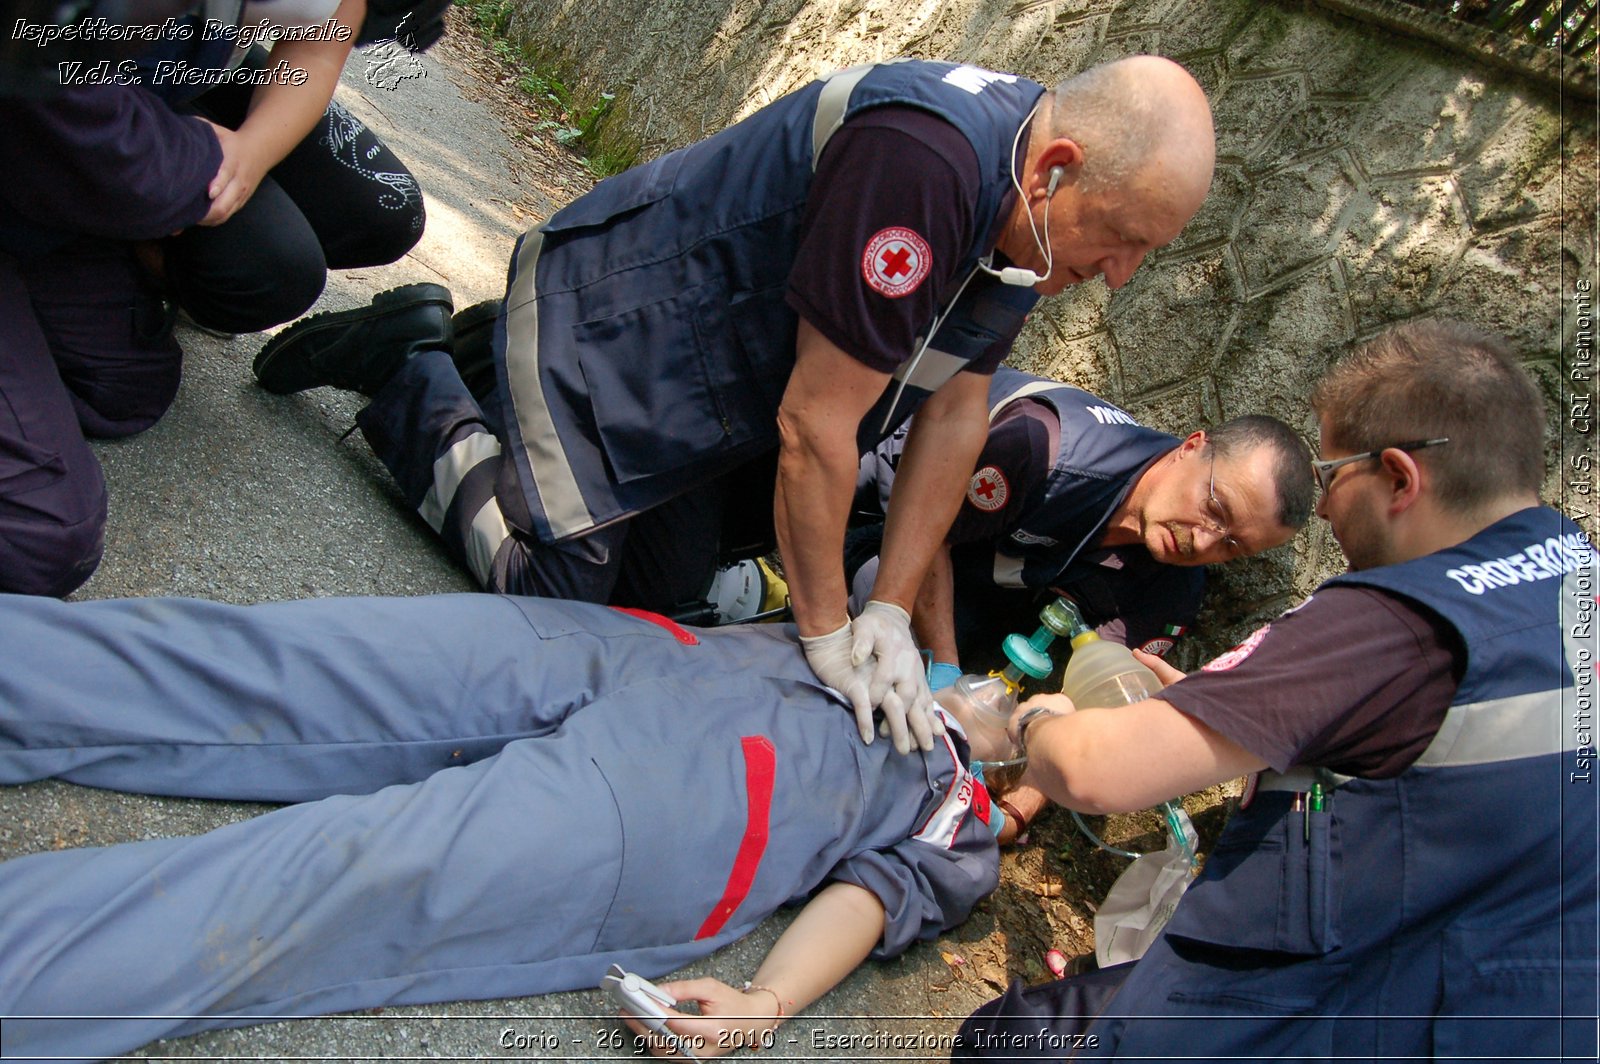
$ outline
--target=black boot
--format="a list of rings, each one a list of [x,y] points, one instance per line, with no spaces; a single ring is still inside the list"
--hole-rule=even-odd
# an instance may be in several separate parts
[[[478,303],[455,314],[453,321],[455,340],[453,358],[457,371],[475,399],[481,402],[492,392],[496,384],[496,373],[492,350],[493,332],[503,301],[495,299]]]
[[[400,287],[376,295],[369,306],[348,311],[319,313],[294,324],[267,342],[254,361],[254,372],[261,385],[273,393],[286,394],[326,384],[373,396],[413,354],[430,350],[453,350],[452,303],[449,291],[440,285],[425,283]]]

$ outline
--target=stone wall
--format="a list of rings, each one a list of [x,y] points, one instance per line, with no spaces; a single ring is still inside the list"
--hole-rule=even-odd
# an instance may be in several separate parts
[[[968,61],[1053,83],[1095,63],[1139,52],[1165,54],[1189,67],[1209,93],[1217,122],[1219,163],[1211,198],[1174,246],[1158,254],[1116,295],[1094,281],[1040,305],[1010,361],[1112,397],[1151,424],[1178,433],[1251,410],[1275,413],[1316,438],[1306,396],[1336,354],[1394,321],[1420,315],[1452,315],[1501,331],[1513,340],[1546,390],[1552,413],[1547,497],[1594,528],[1587,476],[1561,477],[1577,454],[1593,455],[1593,424],[1575,413],[1592,386],[1570,381],[1575,353],[1593,358],[1593,316],[1579,320],[1572,297],[1595,280],[1595,136],[1593,100],[1564,99],[1558,88],[1318,4],[1249,0],[657,0],[524,0],[515,28],[581,92],[616,91],[620,103],[609,134],[644,146],[644,158],[699,138],[838,65],[905,55]],[[1218,573],[1203,650],[1214,651],[1343,567],[1337,546],[1320,521],[1289,547]]]

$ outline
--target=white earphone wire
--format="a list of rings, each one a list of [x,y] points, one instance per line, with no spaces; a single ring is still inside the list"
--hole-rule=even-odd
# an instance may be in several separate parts
[[[1043,236],[1026,201],[1026,193],[1022,187],[1017,172],[1016,156],[1023,132],[1028,128],[1043,102],[1042,96],[1019,126],[1013,139],[1009,164],[1011,181],[1025,209],[1032,235],[1046,263],[1046,271],[1041,275],[1032,270],[1018,267],[1008,267],[997,271],[993,266],[993,251],[979,263],[980,269],[1000,279],[1002,283],[1028,287],[1041,283],[1053,274],[1053,250],[1049,243],[1049,218],[1051,202],[1059,177],[1059,168],[1052,168],[1044,213]]]

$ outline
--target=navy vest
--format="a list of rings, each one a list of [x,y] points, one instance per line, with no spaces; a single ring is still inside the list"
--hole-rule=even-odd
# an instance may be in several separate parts
[[[1401,564],[1342,576],[1327,584],[1379,587],[1431,609],[1458,632],[1466,651],[1465,670],[1453,703],[1432,743],[1411,768],[1387,781],[1333,777],[1315,768],[1263,776],[1261,791],[1232,820],[1162,936],[1128,973],[1099,1016],[1088,1023],[1059,1009],[1074,997],[1067,983],[1026,993],[1028,1009],[1048,1010],[1054,992],[1058,1028],[1086,1041],[1077,1056],[1215,1059],[1442,1057],[1510,1058],[1565,1054],[1593,1057],[1595,1051],[1597,782],[1593,777],[1593,723],[1577,716],[1594,687],[1595,552],[1575,526],[1555,511],[1535,507],[1507,517],[1461,545]],[[1334,789],[1323,811],[1296,811],[1294,797],[1319,779]]]
[[[777,447],[776,413],[794,363],[798,319],[783,298],[816,159],[837,126],[862,109],[893,104],[922,107],[952,123],[974,146],[982,177],[973,244],[943,282],[972,274],[918,357],[908,358],[863,423],[858,442],[865,451],[889,432],[924,399],[992,343],[1013,335],[1037,294],[976,273],[1011,182],[1012,147],[1018,130],[1044,91],[1038,84],[957,64],[909,61],[852,68],[798,90],[705,140],[607,180],[520,239],[513,257],[504,317],[497,327],[496,348],[508,435],[534,532],[546,543],[564,539],[649,508]]]
[[[997,371],[990,389],[991,421],[1010,403],[1025,398],[1046,404],[1060,419],[1059,451],[1038,504],[1029,507],[1021,523],[995,552],[994,577],[996,585],[1042,589],[1052,586],[1086,547],[1092,547],[1113,510],[1121,503],[1145,467],[1180,444],[1176,437],[1141,426],[1122,410],[1086,391],[1003,367]]]

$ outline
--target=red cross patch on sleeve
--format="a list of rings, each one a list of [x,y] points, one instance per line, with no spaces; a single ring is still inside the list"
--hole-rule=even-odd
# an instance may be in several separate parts
[[[927,241],[913,230],[902,227],[888,227],[879,231],[868,241],[861,260],[862,275],[869,287],[888,298],[900,298],[916,290],[931,270],[932,253]]]
[[[1202,671],[1213,672],[1230,670],[1246,659],[1260,644],[1269,632],[1271,624],[1269,623],[1257,629],[1242,643],[1203,666]]]
[[[990,512],[1000,510],[1005,504],[1009,495],[1009,488],[1005,477],[997,467],[990,465],[979,469],[970,480],[966,498],[968,502],[981,511]]]

